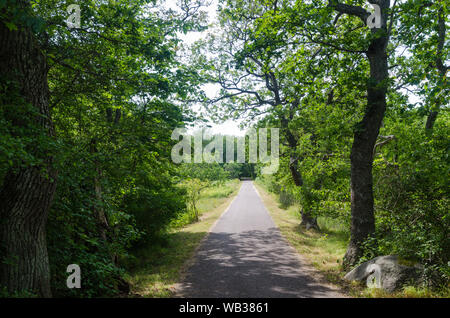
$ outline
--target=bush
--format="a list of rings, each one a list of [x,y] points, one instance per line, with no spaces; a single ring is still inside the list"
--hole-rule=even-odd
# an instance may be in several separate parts
[[[394,123],[388,133],[396,136],[395,140],[383,149],[383,157],[376,159],[374,171],[375,183],[378,254],[398,254],[404,258],[417,261],[424,265],[425,270],[424,274],[429,284],[439,285],[448,283],[449,279],[450,235],[449,237],[450,221],[448,191],[448,144],[449,127],[445,123],[445,112],[441,123],[437,122],[432,135],[426,134],[421,121],[410,119],[408,123],[402,122]]]
[[[123,271],[115,261],[115,259],[122,259],[128,256],[127,251],[133,241],[139,238],[139,233],[136,228],[134,218],[120,209],[114,202],[113,198],[104,193],[102,202],[97,202],[89,172],[91,168],[89,162],[80,160],[71,164],[66,160],[66,170],[60,173],[58,183],[57,193],[49,215],[47,238],[51,277],[51,283],[54,296],[61,297],[89,297],[112,296],[119,292],[117,287],[123,276]],[[66,280],[69,274],[65,271],[70,264],[79,264],[81,271],[81,279],[82,289],[67,289]],[[99,223],[94,208],[102,206],[109,220],[109,226],[106,242],[100,235]]]
[[[286,189],[281,189],[279,195],[280,208],[285,209],[289,208],[289,207],[295,203],[295,197],[293,193]]]
[[[170,222],[178,217],[186,211],[185,197],[186,190],[172,186],[167,187],[143,188],[138,188],[136,192],[130,195],[125,199],[124,206],[129,213],[135,217],[138,230],[143,233],[140,242],[148,242],[164,234]]]

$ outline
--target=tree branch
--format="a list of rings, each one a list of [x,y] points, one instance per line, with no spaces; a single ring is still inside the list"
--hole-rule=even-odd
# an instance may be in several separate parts
[[[361,7],[357,6],[349,5],[340,3],[336,0],[329,0],[328,7],[330,7],[337,11],[341,14],[346,14],[358,17],[362,20],[364,24],[367,24],[367,20],[370,15],[371,14]],[[374,3],[377,1],[373,1]]]
[[[384,140],[378,143],[374,146],[373,153],[373,157],[375,157],[377,148],[381,148],[382,147],[394,139],[395,139],[395,137],[394,135],[391,135],[387,136],[378,136],[381,138],[386,140]]]

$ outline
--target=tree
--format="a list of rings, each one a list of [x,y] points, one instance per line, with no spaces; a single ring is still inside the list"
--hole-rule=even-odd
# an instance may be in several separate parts
[[[209,187],[214,186],[222,185],[229,175],[229,174],[219,163],[185,163],[181,165],[181,175],[182,179],[180,184],[187,190],[187,201],[188,209],[192,214],[194,222],[199,222],[199,215],[197,205],[201,192]],[[201,131],[196,133],[203,133]]]
[[[32,105],[22,118],[10,118],[12,127],[25,131],[34,123],[41,138],[48,139],[45,143],[30,145],[26,150],[30,156],[34,156],[35,164],[26,166],[17,165],[10,167],[4,178],[0,191],[0,199],[2,203],[0,207],[0,237],[1,241],[0,286],[6,286],[9,292],[26,291],[45,297],[51,297],[49,266],[46,241],[46,227],[47,217],[56,187],[57,174],[53,166],[53,159],[47,146],[54,138],[54,128],[50,113],[49,102],[49,91],[47,81],[47,60],[30,26],[25,23],[15,23],[14,19],[31,21],[29,1],[18,1],[13,5],[1,8],[2,20],[0,24],[0,75],[4,97],[2,97],[2,108],[9,108],[13,113],[16,106],[19,110],[26,104]],[[5,15],[13,18],[4,19]]]
[[[296,51],[295,42],[287,38],[288,33],[279,33],[279,28],[284,28],[283,24],[287,17],[278,14],[276,1],[272,3],[259,2],[245,3],[241,1],[228,1],[220,14],[222,33],[219,38],[212,36],[209,45],[209,54],[213,54],[214,58],[208,61],[204,61],[202,55],[197,64],[205,70],[205,81],[216,84],[221,87],[220,95],[215,98],[204,100],[208,107],[214,107],[218,113],[217,118],[236,118],[245,117],[251,121],[270,114],[277,118],[282,133],[289,147],[290,167],[292,178],[297,187],[302,187],[304,182],[298,164],[300,159],[297,154],[298,140],[297,133],[293,132],[289,124],[295,113],[300,111],[303,91],[300,86],[313,82],[315,74],[311,76],[306,75],[306,69],[311,68],[315,55],[304,59],[305,66],[303,69],[305,77],[301,79],[290,74],[293,70],[286,65],[292,63],[292,56],[288,52],[292,50]],[[318,228],[316,217],[306,207],[301,211],[302,219],[302,225],[308,228]],[[307,51],[301,56],[306,56],[311,51]]]
[[[297,52],[295,45],[304,45],[302,49],[310,50],[310,59],[321,53],[320,48],[315,54],[312,49],[316,45],[329,50],[321,56],[332,53],[337,60],[339,54],[348,53],[358,55],[365,54],[369,63],[369,76],[366,80],[366,106],[362,119],[355,126],[353,144],[351,154],[351,199],[352,221],[351,237],[344,264],[347,267],[355,264],[362,254],[362,243],[374,233],[375,226],[372,172],[373,153],[386,108],[386,99],[389,82],[387,49],[394,21],[394,10],[390,10],[390,1],[380,0],[369,2],[380,7],[381,24],[369,32],[361,31],[361,22],[366,26],[370,13],[360,6],[343,4],[334,0],[327,3],[321,2],[310,4],[298,1],[291,8],[289,4],[274,2],[251,5],[244,11],[232,2],[225,12],[224,18],[230,27],[226,36],[225,47],[218,49],[225,53],[218,60],[222,63],[215,81],[221,85],[223,89],[233,92],[220,97],[215,101],[228,98],[235,103],[228,104],[233,112],[252,112],[256,115],[267,113],[267,108],[277,111],[284,108],[286,117],[280,116],[281,126],[286,129],[286,122],[293,119],[289,115],[296,111],[301,103],[301,96],[299,92],[291,93],[287,88],[292,85],[287,75],[279,70],[284,68],[278,61],[285,59],[292,51]],[[291,172],[296,184],[301,185],[303,180],[295,167],[298,159],[293,156],[290,161]],[[282,37],[289,32],[281,32],[272,25],[281,26],[280,20],[286,24],[285,29],[295,29],[298,33],[291,38]],[[229,78],[224,70],[228,70],[232,64],[226,58],[227,54],[235,58],[236,72]],[[287,135],[292,148],[296,143],[293,133]],[[338,14],[334,21],[330,21],[329,16],[335,10]],[[258,114],[255,109],[267,104],[266,109]],[[235,101],[239,101],[245,106],[237,110]],[[307,85],[314,80],[314,76],[312,80],[299,82]],[[255,89],[265,85],[265,92]],[[284,10],[286,14],[280,16],[277,12]],[[260,83],[251,85],[248,78],[252,78],[253,83]],[[300,80],[295,78],[294,85]],[[239,51],[239,44],[244,48]]]
[[[370,76],[367,82],[367,104],[364,116],[360,123],[356,126],[351,154],[351,205],[352,217],[350,242],[344,260],[344,267],[349,267],[357,263],[363,252],[362,247],[363,242],[374,234],[375,226],[372,167],[373,161],[373,153],[386,108],[386,99],[388,84],[388,61],[387,48],[392,27],[393,19],[392,12],[390,24],[388,24],[388,18],[390,6],[390,0],[368,1],[380,7],[381,26],[372,29],[368,42],[368,47],[364,52],[369,60],[370,70]],[[366,25],[370,15],[363,7],[342,4],[337,1],[331,0],[328,5],[340,15],[346,14],[359,18]]]

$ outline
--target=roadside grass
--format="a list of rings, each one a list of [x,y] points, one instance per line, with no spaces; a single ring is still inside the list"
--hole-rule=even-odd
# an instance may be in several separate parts
[[[430,290],[430,289],[411,286],[406,286],[401,290],[393,293],[389,293],[381,289],[373,288],[367,288],[363,290],[361,296],[369,298],[450,298],[450,289],[449,287],[438,290]]]
[[[255,185],[258,190],[266,207],[283,235],[293,247],[313,265],[326,280],[340,287],[345,294],[352,297],[381,298],[450,298],[450,287],[443,288],[440,290],[432,290],[420,287],[406,286],[401,290],[393,293],[389,293],[377,288],[367,288],[364,283],[350,282],[343,279],[345,273],[342,269],[342,260],[345,254],[349,238],[349,234],[343,225],[330,218],[319,217],[318,221],[321,231],[307,230],[299,226],[301,219],[298,205],[293,205],[286,209],[281,209],[278,200],[277,195],[268,191],[263,183],[256,181]]]
[[[174,293],[174,286],[179,280],[184,266],[193,255],[196,249],[211,227],[229,205],[237,193],[240,187],[240,180],[231,180],[220,186],[212,187],[202,191],[198,204],[200,218],[199,222],[189,224],[182,227],[173,228],[164,238],[161,242],[143,247],[133,253],[135,258],[132,268],[126,278],[130,284],[132,297],[148,297],[152,298],[171,297]]]

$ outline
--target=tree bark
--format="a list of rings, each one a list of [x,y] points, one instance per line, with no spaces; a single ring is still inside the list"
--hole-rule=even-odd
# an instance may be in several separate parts
[[[56,172],[52,167],[52,158],[39,149],[40,145],[36,144],[29,152],[43,161],[42,165],[31,167],[16,167],[5,174],[0,194],[0,286],[5,286],[10,293],[25,291],[32,292],[42,297],[51,297],[49,265],[46,242],[46,225],[48,212],[52,201],[56,186]],[[16,84],[8,86],[6,96],[14,95],[14,91],[18,90],[26,103],[30,103],[37,113],[29,115],[33,122],[49,136],[54,136],[54,130],[49,111],[49,93],[47,81],[47,69],[46,60],[39,47],[33,33],[27,28],[18,27],[18,30],[10,30],[0,21],[0,77]],[[25,124],[15,121],[13,125],[20,126]],[[24,2],[19,2],[20,6],[24,7]]]
[[[348,268],[356,264],[363,253],[362,244],[365,240],[374,234],[375,230],[372,168],[373,160],[373,152],[385,112],[386,108],[386,101],[388,74],[388,58],[386,52],[386,48],[389,40],[387,32],[386,21],[387,16],[386,11],[389,6],[389,1],[383,1],[382,9],[383,21],[382,31],[376,29],[372,32],[383,32],[371,41],[367,54],[370,64],[370,78],[368,82],[368,90],[367,105],[363,119],[357,126],[355,130],[351,154],[351,236],[348,248],[344,257],[343,268]]]
[[[320,231],[320,229],[318,225],[317,218],[311,216],[311,214],[306,212],[302,209],[301,212],[301,221],[300,226],[305,228],[306,230],[313,229]]]
[[[432,130],[434,126],[434,124],[438,116],[438,111],[430,111],[428,116],[427,119],[426,123],[426,127],[425,127],[428,132]]]

